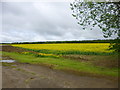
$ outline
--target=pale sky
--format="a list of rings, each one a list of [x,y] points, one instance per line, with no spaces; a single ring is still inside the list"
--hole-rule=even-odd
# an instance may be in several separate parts
[[[31,41],[45,41],[70,40],[85,40],[100,39],[104,39],[102,32],[98,27],[96,27],[92,30],[89,30],[91,28],[89,26],[87,30],[83,30],[81,26],[77,24],[77,20],[72,16],[72,11],[70,8],[70,2],[1,2],[0,5],[2,8],[0,14],[1,17],[2,15],[2,31],[0,36],[1,40],[1,42],[12,42]],[[112,37],[110,38],[115,38],[113,37]]]

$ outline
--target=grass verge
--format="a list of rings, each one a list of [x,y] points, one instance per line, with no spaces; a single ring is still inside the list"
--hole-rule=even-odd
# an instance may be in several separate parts
[[[18,53],[8,52],[2,52],[3,55],[5,55],[9,56],[14,59],[21,63],[26,63],[35,64],[39,64],[46,65],[54,69],[70,70],[78,72],[84,72],[89,74],[87,75],[92,74],[93,74],[105,76],[110,76],[117,77],[118,75],[118,69],[116,68],[111,68],[113,69],[98,67],[94,66],[89,63],[85,62],[80,62],[68,59],[60,58],[44,57],[45,58],[40,57],[36,57],[31,55],[26,55]]]

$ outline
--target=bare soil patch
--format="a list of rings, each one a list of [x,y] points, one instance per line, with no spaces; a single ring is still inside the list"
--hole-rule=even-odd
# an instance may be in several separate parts
[[[18,47],[14,47],[9,45],[3,45],[1,46],[0,46],[2,49],[2,51],[9,52],[18,52],[18,53],[27,51],[29,51]]]

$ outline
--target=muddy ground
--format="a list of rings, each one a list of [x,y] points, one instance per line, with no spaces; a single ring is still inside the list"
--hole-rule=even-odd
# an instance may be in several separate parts
[[[85,76],[81,76],[57,70],[54,70],[50,68],[43,66],[30,64],[24,63],[13,62],[15,63],[3,63],[2,68],[2,87],[5,88],[117,88],[118,86],[118,82],[116,81],[103,78],[91,77]],[[4,46],[3,49],[3,51],[11,52],[15,52],[19,51],[19,52],[23,51],[21,48],[21,50],[17,48],[17,49],[11,46]],[[2,57],[6,59],[11,59],[10,57],[4,56]],[[7,47],[7,50],[4,48]],[[12,49],[9,49],[10,48]]]

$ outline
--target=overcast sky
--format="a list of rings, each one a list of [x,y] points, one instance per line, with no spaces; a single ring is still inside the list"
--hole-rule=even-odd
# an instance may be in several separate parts
[[[100,39],[104,39],[104,38],[100,29],[96,27],[93,30],[83,30],[82,27],[77,24],[77,20],[72,16],[72,12],[70,8],[70,2],[2,2],[2,11],[0,14],[1,16],[2,14],[2,32],[0,36],[2,42],[10,42],[29,41],[46,41],[69,40],[83,40]],[[89,27],[87,28],[89,29]]]

